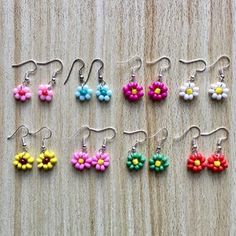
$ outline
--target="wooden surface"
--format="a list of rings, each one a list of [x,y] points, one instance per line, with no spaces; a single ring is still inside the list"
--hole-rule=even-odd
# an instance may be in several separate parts
[[[0,169],[0,235],[124,235],[221,235],[236,235],[236,211],[235,158],[236,154],[235,141],[236,114],[235,103],[235,72],[236,2],[232,0],[196,0],[192,1],[182,0],[139,0],[54,1],[2,0],[0,6],[0,63],[1,81],[0,92],[1,96],[0,119],[1,126],[0,137],[1,162]],[[170,90],[168,99],[162,103],[151,103],[146,95],[138,104],[130,104],[122,97],[121,88],[129,79],[130,71],[128,65],[119,65],[118,61],[125,60],[135,55],[139,55],[146,61],[165,55],[172,59],[172,69],[164,75]],[[185,166],[190,149],[191,134],[179,142],[172,140],[192,124],[198,125],[206,132],[223,125],[230,129],[230,139],[222,146],[231,166],[225,173],[214,175],[206,171],[196,175],[187,172]],[[8,142],[6,138],[19,124],[26,124],[33,130],[45,125],[53,129],[54,135],[48,146],[57,153],[59,160],[58,165],[50,172],[40,172],[35,166],[31,172],[24,173],[15,171],[11,163],[15,153],[21,150],[19,137]],[[28,104],[15,103],[11,93],[13,87],[22,81],[25,72],[30,65],[17,69],[12,69],[11,65],[31,58],[41,61],[60,57],[64,64],[63,74],[58,77],[54,100],[50,105],[39,103],[36,93]],[[113,126],[117,128],[118,134],[114,142],[108,145],[108,150],[111,155],[111,165],[103,175],[92,170],[80,173],[74,170],[70,164],[70,155],[80,147],[81,135],[68,140],[82,124],[98,128]],[[149,171],[146,164],[144,169],[136,173],[128,172],[125,165],[127,153],[136,138],[122,135],[123,130],[145,129],[151,134],[163,127],[167,127],[170,135],[162,150],[169,156],[171,164],[167,172],[158,175]],[[179,64],[178,59],[205,58],[209,64],[223,54],[229,55],[232,61],[231,68],[226,73],[226,82],[231,91],[228,100],[222,103],[212,102],[206,93],[211,82],[216,81],[219,63],[214,69],[199,75],[196,82],[200,88],[200,97],[192,103],[184,103],[178,99],[178,88],[189,75],[196,65],[187,66]],[[91,61],[97,57],[104,60],[104,78],[115,93],[110,104],[101,104],[94,98],[89,103],[81,104],[75,100],[74,93],[78,83],[77,76],[78,67],[72,72],[72,77],[66,86],[63,85],[73,59],[80,57],[86,62],[86,75]],[[40,67],[35,76],[31,77],[31,88],[35,93],[40,82],[48,82],[57,65]],[[215,150],[215,144],[221,132],[209,138],[200,138],[199,149],[207,156]],[[146,86],[154,79],[157,68],[144,66],[138,73],[139,81]],[[89,142],[89,149],[92,154],[100,147],[102,135],[93,134]],[[155,139],[138,147],[149,158],[155,148]],[[39,153],[40,137],[30,139],[30,152],[35,156]],[[97,84],[95,68],[89,83],[94,89]]]

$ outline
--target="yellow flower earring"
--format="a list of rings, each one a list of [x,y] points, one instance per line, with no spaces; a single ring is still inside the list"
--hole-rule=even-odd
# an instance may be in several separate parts
[[[9,140],[13,138],[20,129],[25,129],[27,132],[21,137],[23,152],[20,152],[16,154],[14,160],[13,159],[13,164],[17,169],[22,170],[27,170],[32,169],[33,165],[34,159],[29,153],[28,151],[28,147],[26,143],[25,142],[24,138],[28,135],[29,135],[29,129],[24,125],[20,125],[13,134],[7,138]]]
[[[28,133],[31,135],[35,135],[44,129],[46,129],[49,131],[49,135],[47,137],[43,137],[42,140],[41,148],[41,152],[38,157],[37,160],[37,167],[40,169],[48,170],[52,169],[57,162],[57,158],[54,152],[47,149],[46,145],[45,147],[45,142],[46,140],[51,138],[52,136],[52,132],[49,128],[45,127],[43,127],[38,130],[39,131],[33,132]]]

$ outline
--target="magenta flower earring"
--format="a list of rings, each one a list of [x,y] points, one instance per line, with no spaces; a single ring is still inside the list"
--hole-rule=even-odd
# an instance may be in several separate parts
[[[54,62],[58,62],[60,64],[60,68],[55,72],[53,73],[52,78],[48,83],[49,84],[43,84],[39,85],[38,92],[39,99],[43,102],[51,102],[53,98],[54,95],[53,88],[55,86],[56,82],[56,78],[58,74],[62,73],[63,68],[63,64],[61,60],[57,59],[54,59],[47,62],[37,62],[37,65],[46,65],[50,64]]]
[[[124,96],[128,101],[133,102],[139,101],[144,95],[143,88],[144,87],[139,84],[138,85],[136,73],[141,67],[142,65],[142,60],[140,57],[136,56],[136,57],[129,59],[131,60],[126,61],[129,62],[134,59],[135,59],[135,63],[136,62],[140,65],[136,66],[133,66],[131,69],[131,77],[128,84],[124,85],[123,88],[123,92]],[[125,62],[121,62],[121,63],[125,63]]]
[[[13,89],[13,95],[16,100],[23,102],[27,101],[31,99],[32,95],[30,88],[29,89],[30,81],[29,77],[31,74],[35,74],[35,73],[37,69],[37,63],[33,60],[27,60],[29,61],[25,61],[19,64],[15,64],[11,66],[13,67],[17,67],[22,66],[28,63],[32,63],[34,64],[34,68],[33,69],[26,72],[25,74],[24,81],[19,85]]]
[[[171,63],[170,58],[169,58],[165,56],[159,58],[156,60],[149,62],[145,63],[148,65],[154,65],[162,60],[166,60],[168,62],[168,66],[167,66],[160,68],[158,76],[156,77],[154,83],[153,81],[151,85],[149,85],[149,89],[148,94],[149,98],[154,101],[160,101],[165,100],[168,94],[168,89],[167,85],[163,82],[163,77],[162,73],[166,71],[171,67]]]

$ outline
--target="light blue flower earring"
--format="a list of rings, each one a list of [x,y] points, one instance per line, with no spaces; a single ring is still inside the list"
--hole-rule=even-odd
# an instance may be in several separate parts
[[[100,59],[94,59],[91,65],[88,76],[87,81],[89,78],[92,70],[93,64],[97,62],[101,64],[101,66],[98,70],[98,83],[99,83],[97,87],[96,94],[97,97],[99,101],[104,102],[109,102],[112,96],[112,91],[111,91],[103,78],[102,74],[104,65],[103,61]]]
[[[85,67],[85,65],[84,61],[80,59],[75,59],[73,63],[70,70],[66,80],[65,79],[64,86],[68,81],[74,66],[77,62],[81,64],[82,65],[79,70],[79,80],[80,84],[77,88],[75,93],[75,97],[80,101],[89,101],[91,99],[93,91],[87,84],[89,76],[85,82],[84,79],[83,71]]]

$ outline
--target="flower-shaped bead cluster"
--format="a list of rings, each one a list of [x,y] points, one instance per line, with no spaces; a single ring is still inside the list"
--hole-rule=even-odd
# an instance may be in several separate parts
[[[203,170],[206,166],[206,159],[200,152],[196,152],[192,154],[191,154],[188,159],[187,162],[187,168],[192,171],[195,172],[199,172]]]
[[[82,170],[91,168],[92,160],[92,158],[90,158],[87,152],[81,151],[79,152],[77,152],[73,153],[71,161],[71,163],[77,170],[82,171]]]
[[[14,87],[13,94],[16,100],[18,100],[24,102],[30,99],[32,95],[29,87],[22,84],[20,85],[18,85],[15,89]]]
[[[212,99],[220,100],[226,98],[227,98],[229,90],[226,86],[226,84],[222,82],[216,82],[218,83],[211,84],[209,91],[209,95],[210,95]]]
[[[149,161],[149,166],[150,170],[155,170],[153,171],[159,172],[163,171],[169,166],[169,162],[167,157],[164,155],[160,153],[155,153],[155,155],[154,153]]]
[[[51,101],[53,98],[54,92],[53,94],[52,86],[49,84],[41,84],[38,89],[38,95],[40,100],[44,102],[51,102]]]
[[[53,168],[53,167],[57,162],[57,158],[54,152],[52,151],[47,150],[44,152],[40,153],[39,157],[37,158],[38,168],[43,168],[45,170],[49,170]]]
[[[154,101],[159,101],[163,100],[167,97],[168,93],[168,89],[165,83],[158,81],[153,82],[149,87],[149,91],[148,94],[150,98]]]
[[[195,83],[191,82],[187,83],[185,83],[180,89],[179,96],[183,98],[183,99],[187,101],[188,100],[193,100],[193,98],[198,96],[199,94],[199,87],[197,87],[196,88]]]
[[[144,166],[146,159],[141,153],[136,152],[132,152],[128,155],[126,164],[129,169],[132,170],[140,170]]]
[[[95,170],[101,171],[102,171],[102,172],[106,170],[106,167],[107,169],[110,163],[110,161],[109,154],[105,152],[101,151],[102,152],[97,152],[93,158],[92,159],[92,165],[97,169]]]
[[[128,84],[123,87],[123,91],[125,98],[126,98],[130,101],[133,102],[140,100],[144,95],[143,91],[143,87],[136,82],[129,82]]]
[[[31,169],[32,169],[32,163],[34,162],[34,158],[30,156],[31,155],[27,152],[20,152],[22,153],[18,153],[15,157],[14,162],[13,160],[13,164],[16,168],[24,170]]]
[[[220,172],[226,169],[227,167],[228,169],[228,163],[223,154],[219,153],[215,153],[211,155],[208,159],[207,168],[213,171],[214,172]]]
[[[99,101],[104,102],[102,101],[106,102],[109,102],[111,98],[112,94],[112,92],[107,85],[101,85],[101,84],[97,86],[97,88],[96,95]]]
[[[89,101],[91,99],[93,90],[87,85],[83,85],[85,86],[78,86],[75,93],[76,98],[80,100],[81,101]]]

